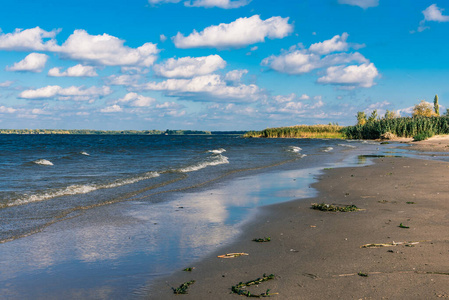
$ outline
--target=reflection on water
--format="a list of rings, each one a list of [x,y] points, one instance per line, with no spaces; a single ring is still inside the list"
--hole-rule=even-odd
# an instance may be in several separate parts
[[[255,207],[314,195],[309,186],[319,168],[266,173],[215,184],[212,188],[192,193],[173,193],[171,201],[155,204],[143,201],[118,204],[103,208],[86,211],[82,216],[48,228],[42,233],[1,245],[2,249],[0,283],[0,293],[15,298],[27,299],[38,298],[57,298],[72,299],[76,298],[115,299],[127,298],[147,283],[149,278],[168,274],[168,270],[177,270],[235,238],[239,231],[239,225],[245,222],[256,212]]]

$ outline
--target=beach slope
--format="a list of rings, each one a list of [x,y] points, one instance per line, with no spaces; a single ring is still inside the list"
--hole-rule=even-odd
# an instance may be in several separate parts
[[[149,299],[236,299],[243,297],[231,293],[232,286],[274,273],[275,278],[259,284],[241,289],[255,294],[269,293],[273,299],[416,299],[449,298],[449,183],[449,163],[405,158],[392,157],[376,159],[375,164],[369,166],[326,170],[314,187],[320,192],[316,198],[288,202],[262,208],[256,221],[245,227],[241,236],[233,243],[190,267],[195,267],[191,272],[180,271],[158,282],[150,288]],[[322,203],[342,205],[355,205],[362,210],[354,212],[325,212],[311,209],[311,203]],[[195,280],[184,295],[174,295],[171,287],[176,287],[191,280]],[[216,256],[233,252],[242,252],[250,255],[224,259]],[[260,243],[251,240],[270,236],[271,241]]]

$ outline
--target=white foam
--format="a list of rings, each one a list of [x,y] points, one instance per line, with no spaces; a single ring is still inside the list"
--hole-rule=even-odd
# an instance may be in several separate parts
[[[307,156],[306,154],[302,154],[301,153],[300,158],[303,158]]]
[[[89,156],[91,155],[87,153],[88,152],[83,151],[79,153],[82,155]]]
[[[322,150],[324,152],[329,152],[333,150],[333,148],[332,147],[328,147]]]
[[[99,185],[72,185],[61,189],[39,194],[27,195],[25,194],[23,198],[19,199],[7,204],[7,206],[14,206],[21,205],[33,202],[43,201],[62,196],[84,194],[100,189],[104,189],[117,187],[138,182],[142,180],[148,179],[160,176],[158,172],[149,172],[142,175],[131,178],[125,179],[117,180],[111,183]]]
[[[302,149],[302,148],[295,146],[290,146],[289,149],[289,151],[296,152],[294,153],[299,153]]]
[[[51,161],[44,159],[39,159],[35,161],[32,162],[39,165],[53,166],[54,165]]]
[[[229,162],[228,158],[227,157],[220,154],[216,156],[212,157],[212,159],[190,166],[181,169],[178,171],[185,173],[195,171],[199,171],[197,170],[203,169],[209,166],[213,166],[223,164],[228,164]]]
[[[357,147],[352,145],[346,144],[338,144],[338,146],[350,148],[357,148]]]
[[[209,150],[208,152],[215,154],[220,154],[224,152],[226,152],[226,150],[222,148],[214,150]]]

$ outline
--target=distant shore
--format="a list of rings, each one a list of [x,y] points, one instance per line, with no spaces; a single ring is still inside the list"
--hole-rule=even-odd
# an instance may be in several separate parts
[[[438,161],[393,157],[377,159],[374,165],[326,170],[319,182],[313,185],[319,192],[318,197],[264,207],[256,221],[246,227],[243,233],[234,243],[221,249],[202,261],[189,267],[195,267],[191,272],[180,271],[160,281],[151,287],[148,299],[180,299],[170,288],[195,279],[182,299],[239,299],[236,294],[231,294],[231,287],[239,283],[254,280],[264,275],[274,274],[276,278],[245,289],[254,294],[264,293],[269,289],[273,299],[428,299],[449,297],[449,270],[447,233],[449,229],[448,174],[449,163]],[[436,136],[424,142],[412,143],[412,149],[422,151],[448,150],[449,138]],[[353,212],[324,212],[311,209],[311,203],[324,203],[342,205],[355,205],[363,210]],[[232,252],[242,252],[250,255],[225,259],[216,256]],[[258,243],[251,240],[270,236],[270,242]]]

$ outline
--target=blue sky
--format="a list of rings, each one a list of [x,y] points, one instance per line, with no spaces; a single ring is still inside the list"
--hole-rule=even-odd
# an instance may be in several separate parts
[[[168,129],[243,130],[302,124],[324,124],[335,122],[345,126],[355,124],[357,111],[366,111],[368,115],[374,108],[382,115],[388,108],[404,116],[409,115],[412,107],[423,99],[432,103],[435,93],[439,95],[442,112],[449,108],[449,55],[449,1],[437,0],[295,0],[144,0],[122,1],[115,0],[43,1],[24,0],[20,1],[3,1],[0,15],[0,128],[44,128],[121,130]]]

